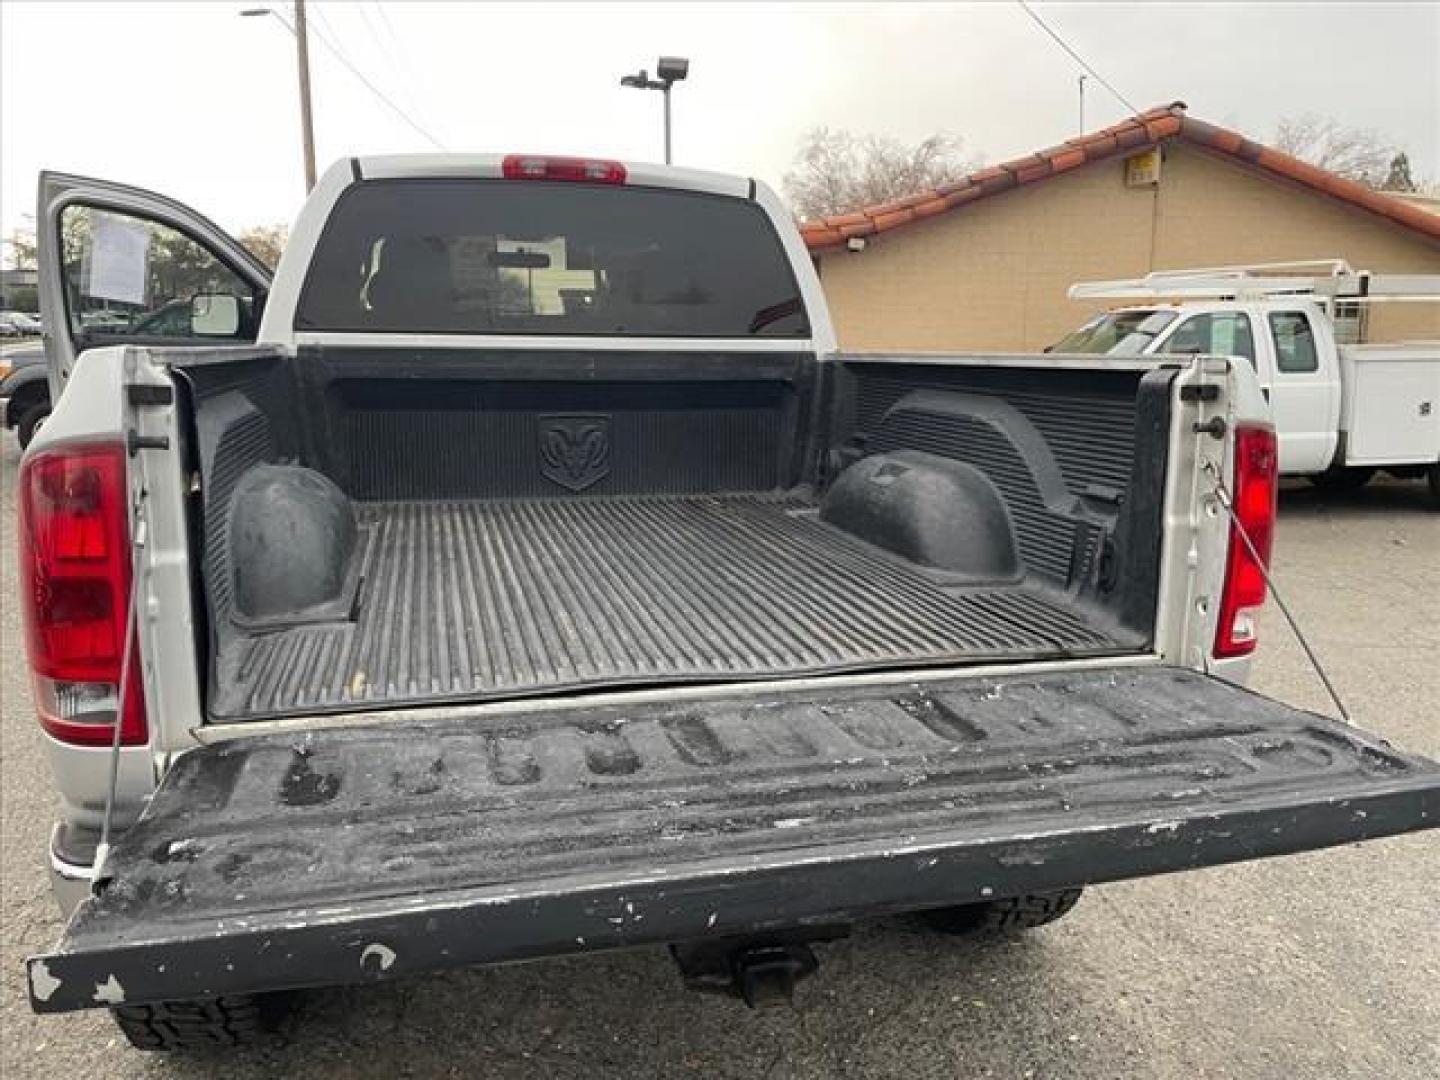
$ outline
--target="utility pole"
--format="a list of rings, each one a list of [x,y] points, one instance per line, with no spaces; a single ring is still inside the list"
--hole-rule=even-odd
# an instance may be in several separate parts
[[[296,0],[294,5],[296,34],[299,89],[305,178],[307,196],[313,189],[316,182],[316,173],[307,27],[306,18],[305,0]]]
[[[244,17],[275,16],[296,38],[304,172],[307,194],[315,187],[316,173],[307,26],[305,0],[295,0],[293,25],[273,9],[262,7],[242,10],[239,14]]]
[[[1085,85],[1087,76],[1083,74],[1078,77],[1079,105],[1079,132],[1082,136],[1086,132],[1085,124],[1084,103]]]

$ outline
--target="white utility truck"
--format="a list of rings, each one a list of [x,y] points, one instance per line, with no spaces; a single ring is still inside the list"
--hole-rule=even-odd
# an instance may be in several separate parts
[[[393,979],[473,964],[669,944],[686,984],[758,1002],[782,997],[817,964],[812,948],[863,916],[921,910],[940,931],[1026,929],[1065,915],[1084,885],[1346,843],[1440,825],[1440,767],[1350,727],[1243,690],[1274,524],[1277,447],[1253,371],[1233,358],[840,354],[816,273],[789,212],[762,183],[742,177],[612,161],[516,156],[358,157],[331,167],[308,198],[274,277],[208,220],[161,196],[79,177],[43,175],[37,217],[55,411],[25,453],[18,482],[21,593],[38,716],[60,810],[49,853],[57,895],[73,914],[60,943],[28,964],[31,1003],[42,1013],[108,1007],[134,1045],[154,1050],[236,1043],[256,1034],[300,988]],[[124,322],[84,318],[120,303]]]
[[[1126,305],[1097,316],[1053,347],[1052,352],[1121,355],[1215,354],[1244,357],[1255,369],[1278,433],[1281,474],[1307,476],[1320,487],[1359,488],[1381,469],[1397,478],[1427,480],[1440,507],[1440,341],[1376,344],[1342,343],[1362,338],[1372,304],[1440,304],[1440,275],[1385,275],[1353,270],[1345,261],[1336,259],[1157,272],[1135,279],[1079,283],[1070,288],[1071,299],[1117,301]]]

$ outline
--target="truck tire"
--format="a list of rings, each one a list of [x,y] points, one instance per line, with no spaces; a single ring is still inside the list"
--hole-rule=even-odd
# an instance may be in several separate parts
[[[17,437],[22,450],[27,448],[42,424],[48,417],[51,411],[49,401],[45,400],[29,406],[20,415],[16,424]]]
[[[1440,511],[1440,462],[1428,468],[1427,482],[1431,498],[1432,509]]]
[[[1075,888],[1047,893],[1031,894],[991,901],[930,910],[920,913],[931,928],[943,933],[958,935],[981,933],[1015,934],[1051,923],[1063,917],[1073,909],[1082,895],[1083,889]]]
[[[1355,467],[1333,466],[1323,472],[1309,475],[1308,479],[1312,485],[1324,491],[1341,492],[1358,490],[1366,485],[1375,475],[1376,469],[1369,467]]]
[[[111,1012],[122,1033],[134,1048],[150,1051],[201,1052],[252,1045],[268,1032],[273,1031],[289,1012],[292,1003],[290,995],[278,994],[237,995],[208,1000],[174,1001],[111,1008]]]

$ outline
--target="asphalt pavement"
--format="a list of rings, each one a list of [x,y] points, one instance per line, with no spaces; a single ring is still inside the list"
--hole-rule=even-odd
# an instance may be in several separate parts
[[[25,1000],[22,959],[52,943],[62,929],[42,867],[54,802],[34,725],[14,599],[14,436],[4,435],[0,455],[0,882],[3,886],[3,947],[0,951],[0,1074],[8,1080],[73,1077],[461,1076],[494,1078],[647,1077],[1159,1078],[1440,1079],[1440,833],[1416,835],[1300,856],[1093,888],[1069,918],[1016,942],[943,939],[902,918],[862,925],[848,941],[822,947],[822,971],[799,991],[795,1007],[752,1013],[734,1002],[685,993],[662,949],[469,971],[363,989],[312,993],[284,1038],[248,1055],[190,1061],[130,1051],[103,1012],[36,1018]],[[1378,483],[1356,494],[1325,497],[1300,485],[1284,496],[1276,553],[1277,577],[1360,724],[1411,750],[1440,757],[1440,520],[1418,485]],[[1325,711],[1324,692],[1272,608],[1265,619],[1255,688],[1297,705]]]

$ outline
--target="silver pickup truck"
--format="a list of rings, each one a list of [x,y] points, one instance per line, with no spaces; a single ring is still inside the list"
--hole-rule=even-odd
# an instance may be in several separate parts
[[[838,352],[817,276],[789,216],[768,188],[749,179],[621,162],[516,155],[356,158],[330,168],[305,205],[274,277],[209,221],[163,197],[50,173],[40,181],[42,289],[56,407],[21,462],[21,585],[37,711],[62,808],[49,853],[58,896],[72,916],[58,945],[28,962],[32,1007],[45,1013],[106,1006],[135,1046],[158,1049],[238,1042],[258,1031],[294,990],[530,958],[667,943],[687,984],[758,1002],[782,996],[816,965],[812,945],[871,915],[922,910],[939,929],[1024,929],[1066,913],[1085,885],[1398,834],[1440,822],[1440,768],[1364,733],[1244,690],[1275,516],[1276,443],[1252,369],[1222,357],[851,355]]]

